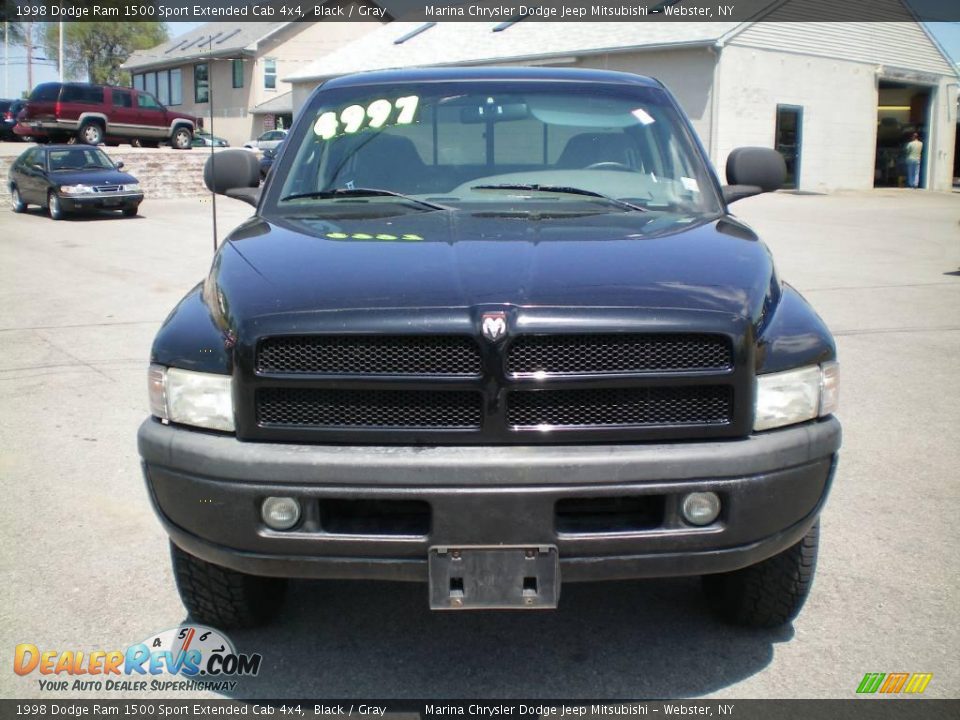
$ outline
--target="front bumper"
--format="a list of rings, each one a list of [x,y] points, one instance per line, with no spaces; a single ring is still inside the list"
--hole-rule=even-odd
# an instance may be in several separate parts
[[[740,440],[624,445],[464,447],[321,446],[241,442],[229,436],[168,426],[149,418],[139,429],[138,442],[151,501],[172,540],[184,550],[207,561],[244,572],[265,576],[426,580],[429,546],[504,545],[557,545],[564,581],[691,575],[728,571],[758,562],[796,543],[815,522],[829,490],[841,441],[840,423],[833,417]],[[429,528],[420,533],[329,531],[322,522],[324,504],[347,500],[416,501],[429,507]],[[644,528],[586,532],[565,530],[558,522],[557,501],[586,498],[630,498],[656,496],[660,520]],[[716,523],[699,529],[685,524],[677,511],[681,495],[700,489],[719,493],[724,507]],[[260,519],[260,505],[267,496],[291,496],[300,499],[304,515],[298,528],[284,532],[269,530]]]
[[[77,211],[95,209],[113,210],[137,207],[143,200],[143,192],[137,193],[123,193],[78,195],[74,196],[60,195],[61,207],[67,211]]]

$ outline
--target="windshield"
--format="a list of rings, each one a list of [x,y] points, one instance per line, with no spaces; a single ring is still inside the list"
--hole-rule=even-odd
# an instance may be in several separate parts
[[[547,204],[552,211],[649,212],[691,215],[714,214],[722,211],[713,180],[686,127],[666,94],[657,88],[633,85],[519,81],[465,81],[343,87],[319,93],[304,111],[306,117],[288,137],[284,165],[263,206],[264,213],[295,214],[336,213],[336,205],[347,205],[355,217],[363,207],[392,203],[412,212],[471,209],[540,213]],[[388,191],[377,196],[364,190]]]
[[[48,154],[49,170],[54,171],[88,169],[113,169],[114,165],[104,153],[98,149],[90,147],[85,148],[79,147],[74,147],[60,150],[50,150]]]

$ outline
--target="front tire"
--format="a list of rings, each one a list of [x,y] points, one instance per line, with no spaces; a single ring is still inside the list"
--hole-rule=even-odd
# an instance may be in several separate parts
[[[94,146],[101,144],[103,142],[104,132],[100,124],[92,121],[87,121],[79,129],[77,135],[77,139],[83,143]]]
[[[55,192],[51,191],[48,193],[47,204],[49,214],[52,219],[58,221],[64,219],[65,215],[65,211],[63,209],[59,198]]]
[[[25,211],[28,205],[23,201],[18,189],[16,186],[11,188],[11,204],[13,212],[17,213],[21,213]]]
[[[819,540],[819,519],[798,543],[780,553],[757,564],[733,572],[703,576],[704,592],[712,608],[721,619],[736,625],[758,628],[773,628],[788,623],[797,617],[809,594],[814,578]]]
[[[192,149],[193,133],[189,128],[182,126],[178,126],[175,130],[171,139],[171,146],[176,149],[183,150]]]
[[[135,217],[138,213],[138,209],[139,205],[133,205],[135,206],[130,206],[123,208],[122,212],[125,217]]]
[[[171,554],[174,573],[181,601],[193,619],[200,623],[223,629],[254,627],[268,622],[277,615],[285,594],[287,580],[247,575],[209,563],[193,556],[171,543]]]

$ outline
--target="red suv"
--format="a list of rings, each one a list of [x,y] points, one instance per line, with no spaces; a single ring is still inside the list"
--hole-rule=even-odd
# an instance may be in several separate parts
[[[133,88],[79,83],[50,82],[37,85],[31,94],[14,130],[17,135],[34,137],[41,141],[64,142],[73,137],[86,144],[95,145],[105,142],[131,141],[138,140],[142,146],[156,146],[163,141],[178,149],[190,149],[195,130],[202,127],[202,120],[167,109],[150,94]]]

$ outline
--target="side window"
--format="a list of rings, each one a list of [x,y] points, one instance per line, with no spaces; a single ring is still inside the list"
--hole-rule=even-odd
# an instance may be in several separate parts
[[[43,151],[37,147],[28,152],[23,161],[23,167],[31,167],[35,164],[44,164]]]
[[[48,83],[39,85],[34,89],[29,98],[32,101],[56,101],[59,97],[61,85],[58,83]]]
[[[153,97],[153,96],[146,93],[138,93],[137,98],[139,108],[145,110],[158,110],[162,109],[158,102]]]
[[[85,104],[102,104],[104,100],[104,95],[103,88],[98,86],[74,85],[65,85],[61,98],[62,102],[69,102]]]
[[[113,89],[112,92],[112,106],[119,108],[132,108],[133,104],[132,101],[132,97],[130,92]]]

